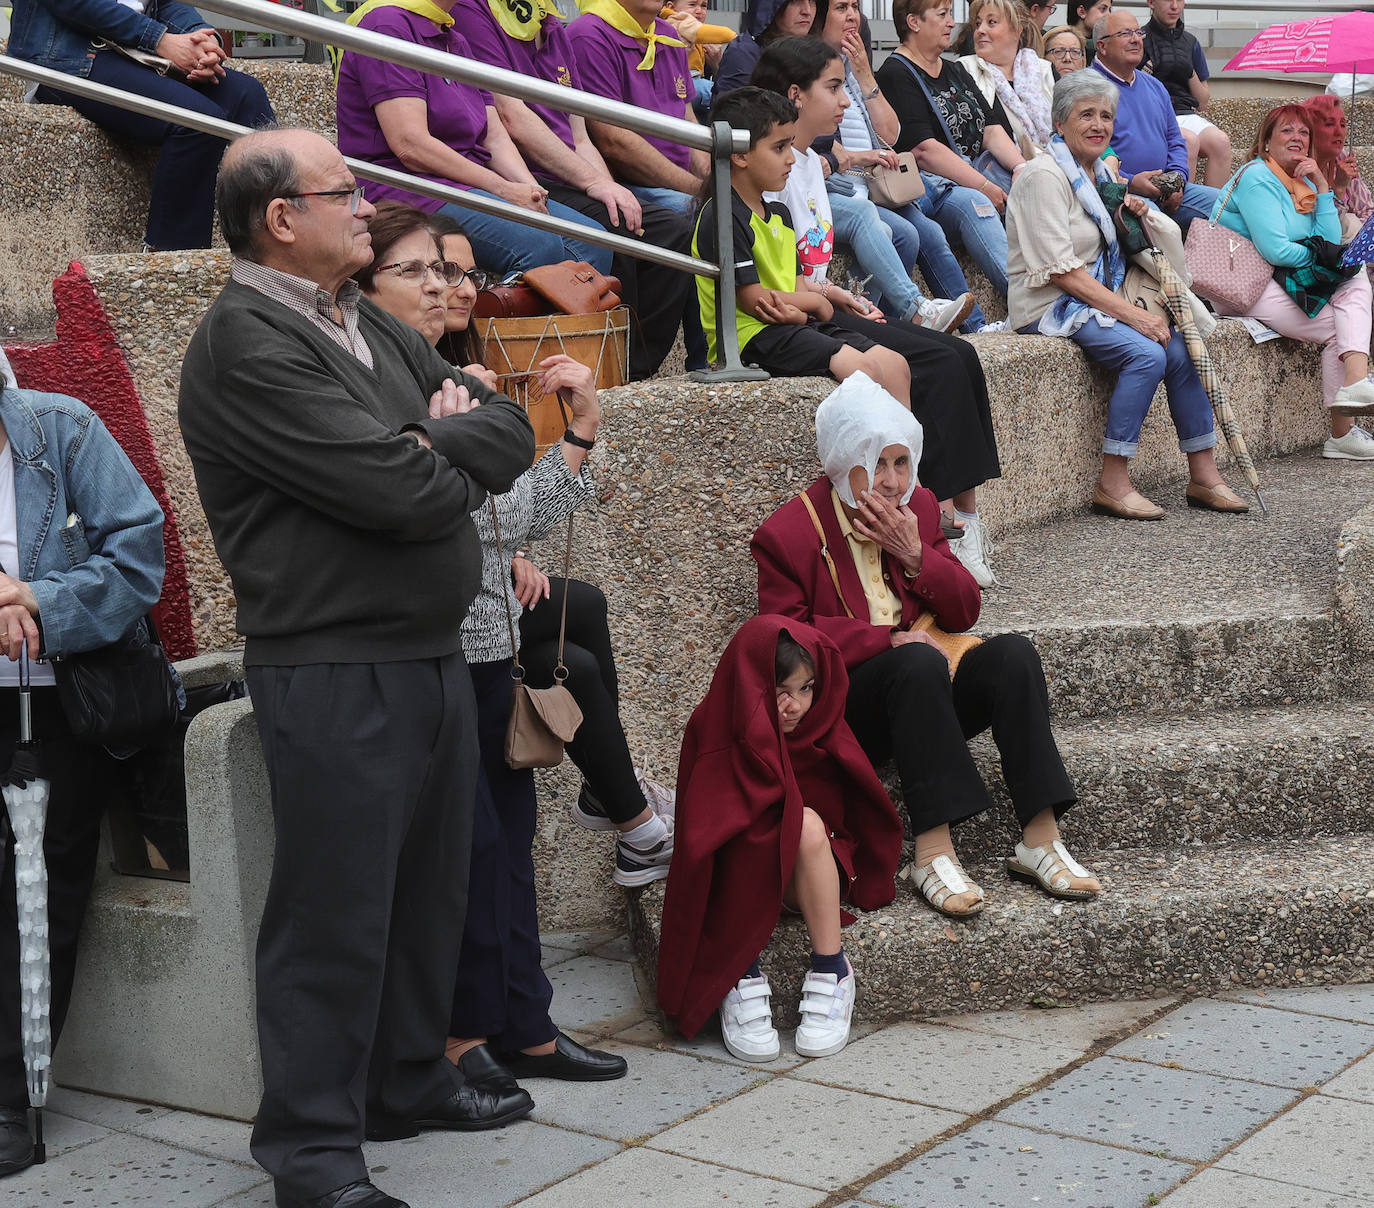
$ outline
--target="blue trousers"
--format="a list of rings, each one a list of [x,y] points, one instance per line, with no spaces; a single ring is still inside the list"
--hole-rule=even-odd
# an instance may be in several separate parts
[[[920,246],[920,236],[910,225],[889,212],[881,211],[868,197],[830,193],[829,197],[836,241],[849,247],[856,263],[856,276],[871,278],[872,293],[886,316],[911,321],[922,296],[910,277]]]
[[[881,221],[893,232],[894,243],[898,242],[898,229],[904,224],[911,227],[919,244],[916,262],[934,296],[954,299],[969,289],[967,279],[950,247],[947,235],[941,225],[921,211],[919,200],[899,209],[880,208]],[[970,333],[979,330],[987,323],[986,315],[976,304],[960,330]]]
[[[919,203],[923,212],[939,224],[951,241],[956,240],[962,244],[1000,295],[1006,297],[1008,287],[1007,266],[1008,246],[1006,232],[1000,217],[990,201],[976,190],[955,184],[946,178],[922,173],[928,191]]]
[[[38,101],[68,105],[114,135],[161,148],[155,170],[145,240],[159,251],[210,247],[214,210],[214,190],[217,171],[226,143],[218,137],[43,86],[38,89]],[[230,69],[221,81],[190,84],[163,76],[108,49],[94,54],[89,80],[231,122],[256,127],[275,122],[274,112],[260,81]]]
[[[461,223],[472,244],[475,262],[486,269],[503,275],[566,260],[586,261],[603,273],[609,272],[613,255],[610,250],[569,237],[561,237],[512,220],[483,213],[449,202],[440,211]],[[594,220],[550,198],[546,203],[549,215],[595,229],[601,229]],[[495,200],[502,200],[482,190],[471,190],[475,194]]]
[[[1169,409],[1179,440],[1179,448],[1186,454],[1214,447],[1216,442],[1212,405],[1181,336],[1175,331],[1166,349],[1122,321],[1105,328],[1092,317],[1071,337],[1092,360],[1118,371],[1118,380],[1109,404],[1103,454],[1131,457],[1136,453],[1142,425],[1161,380],[1165,384]]]

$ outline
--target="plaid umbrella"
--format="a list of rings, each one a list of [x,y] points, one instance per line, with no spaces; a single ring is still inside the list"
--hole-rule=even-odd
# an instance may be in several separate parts
[[[1216,424],[1259,503],[1263,516],[1268,517],[1269,510],[1260,488],[1258,474],[1237,419],[1226,394],[1222,377],[1198,328],[1184,283],[1163,251],[1153,245],[1143,223],[1125,207],[1126,187],[1112,182],[1099,182],[1098,190],[1117,223],[1123,253],[1128,256],[1143,252],[1150,256],[1153,274],[1158,282],[1177,332],[1182,338],[1213,406]]]

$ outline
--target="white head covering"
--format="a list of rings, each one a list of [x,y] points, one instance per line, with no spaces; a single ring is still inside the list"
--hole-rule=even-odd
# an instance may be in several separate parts
[[[849,486],[849,471],[856,466],[864,468],[872,484],[882,449],[892,445],[903,446],[909,451],[912,469],[911,482],[900,503],[908,503],[917,483],[916,469],[921,457],[923,445],[922,427],[909,410],[863,373],[855,373],[839,385],[819,406],[815,419],[819,461],[842,501],[851,507],[859,506]]]

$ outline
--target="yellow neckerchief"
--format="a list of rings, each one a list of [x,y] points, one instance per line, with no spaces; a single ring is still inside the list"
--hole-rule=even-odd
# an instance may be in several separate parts
[[[1282,169],[1271,156],[1267,155],[1263,157],[1266,164],[1288,191],[1298,212],[1302,214],[1311,214],[1315,210],[1317,194],[1305,181],[1295,179]]]
[[[653,27],[657,19],[651,20],[650,27],[646,30],[615,0],[577,0],[579,11],[584,14],[596,15],[614,30],[627,36],[646,43],[646,53],[637,66],[638,70],[647,71],[652,69],[655,63],[657,44],[685,48],[687,44],[679,39],[658,33]]]
[[[534,41],[539,34],[545,19],[551,15],[558,16],[558,10],[550,0],[487,0],[490,11],[504,33],[511,38],[525,42]]]
[[[389,6],[401,8],[432,21],[442,30],[450,28],[456,20],[451,14],[430,0],[368,0],[346,18],[345,23],[357,26],[365,15],[376,9]],[[330,48],[335,68],[335,86],[337,90],[343,55],[334,48]]]

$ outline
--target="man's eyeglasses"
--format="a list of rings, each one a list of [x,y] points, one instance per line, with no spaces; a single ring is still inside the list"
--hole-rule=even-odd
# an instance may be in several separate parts
[[[1083,49],[1075,47],[1049,49],[1046,53],[1049,58],[1057,60],[1065,60],[1070,61],[1081,60],[1085,57]]]
[[[479,292],[485,289],[493,276],[482,270],[465,270],[454,261],[435,261],[426,263],[417,259],[375,267],[373,273],[391,272],[402,281],[412,284],[420,283],[429,274],[448,286],[457,286],[470,279]]]
[[[359,185],[349,189],[340,189],[324,191],[303,192],[284,194],[280,195],[285,199],[316,197],[347,197],[349,201],[349,208],[350,214],[356,215],[358,208],[363,196],[363,186]]]
[[[1143,31],[1136,29],[1130,29],[1108,34],[1096,39],[1097,45],[1113,38],[1121,38],[1129,40],[1143,40]]]

